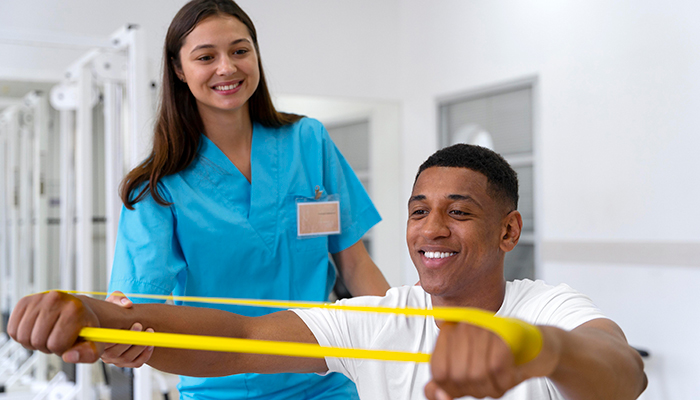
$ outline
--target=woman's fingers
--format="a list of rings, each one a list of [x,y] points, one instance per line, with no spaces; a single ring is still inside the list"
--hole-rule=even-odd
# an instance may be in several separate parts
[[[106,347],[104,352],[101,357],[104,362],[110,363],[120,367],[138,368],[148,361],[153,353],[153,346],[137,346],[118,344],[111,344]],[[143,327],[140,323],[135,323],[131,328],[132,331],[142,331]],[[147,328],[146,332],[153,332],[153,328]]]
[[[114,304],[119,305],[125,308],[130,308],[133,306],[133,302],[125,295],[120,291],[115,291],[106,298],[106,301]]]

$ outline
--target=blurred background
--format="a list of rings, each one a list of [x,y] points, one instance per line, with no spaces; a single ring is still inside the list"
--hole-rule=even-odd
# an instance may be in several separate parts
[[[641,399],[700,399],[700,347],[697,343],[700,272],[700,184],[700,50],[700,3],[688,0],[589,1],[375,0],[239,0],[257,27],[262,59],[277,108],[321,119],[363,182],[384,219],[364,239],[374,259],[392,285],[413,284],[418,280],[404,244],[406,205],[418,165],[439,148],[459,141],[489,146],[506,157],[519,173],[525,230],[521,243],[507,258],[507,277],[543,279],[552,284],[564,282],[584,293],[623,328],[631,345],[649,353],[645,360],[650,385]],[[47,288],[106,289],[119,204],[114,194],[120,177],[146,155],[157,99],[163,40],[170,20],[185,1],[0,0],[0,306],[5,319],[18,296]],[[0,396],[71,396],[85,398],[110,396],[105,384],[111,377],[92,367],[84,386],[73,384],[75,372],[53,361],[21,354],[0,338]],[[153,387],[167,394],[171,380],[159,376],[131,379],[131,371],[114,371],[114,380],[127,382],[126,396],[147,397]],[[49,385],[58,370],[65,370],[66,379]]]

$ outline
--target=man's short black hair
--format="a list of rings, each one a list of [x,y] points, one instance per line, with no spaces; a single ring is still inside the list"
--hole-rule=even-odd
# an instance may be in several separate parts
[[[439,150],[428,158],[419,168],[414,184],[425,169],[432,167],[447,167],[466,168],[485,175],[489,184],[489,193],[493,198],[506,200],[506,204],[513,210],[517,209],[517,204],[519,199],[517,174],[503,157],[491,150],[480,146],[465,144],[457,144]]]

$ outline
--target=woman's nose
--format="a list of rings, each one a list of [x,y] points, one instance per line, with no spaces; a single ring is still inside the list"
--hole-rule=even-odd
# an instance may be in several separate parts
[[[217,69],[217,74],[220,76],[227,76],[233,74],[237,69],[234,61],[227,57],[222,57],[219,62]]]

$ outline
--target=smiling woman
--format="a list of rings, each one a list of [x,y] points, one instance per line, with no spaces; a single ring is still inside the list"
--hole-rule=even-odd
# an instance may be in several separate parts
[[[195,98],[200,115],[205,122],[216,122],[219,113],[226,115],[231,119],[244,120],[243,113],[248,113],[248,100],[255,91],[260,80],[260,74],[258,66],[258,57],[247,29],[243,23],[231,16],[213,16],[205,19],[187,36],[180,51],[179,65],[175,64],[175,70],[179,78],[186,83]],[[206,133],[210,136],[215,133],[210,130]]]
[[[313,119],[274,110],[263,72],[256,30],[246,13],[230,0],[195,0],[185,5],[175,16],[166,35],[161,103],[150,156],[127,175],[122,184],[122,211],[109,290],[130,293],[290,300],[327,301],[336,273],[328,258],[330,252],[352,295],[383,295],[389,286],[367,253],[361,238],[380,218],[366,191],[321,124]],[[354,399],[358,397],[353,383],[340,375],[245,375],[217,378],[181,377],[180,392],[184,398],[256,398]],[[298,202],[333,206],[341,228],[339,233],[317,230],[306,236],[297,235]],[[148,361],[154,351],[140,346],[112,345],[102,359],[123,366],[137,367]],[[252,316],[268,312],[219,304],[222,309]]]

